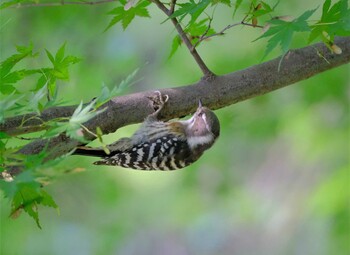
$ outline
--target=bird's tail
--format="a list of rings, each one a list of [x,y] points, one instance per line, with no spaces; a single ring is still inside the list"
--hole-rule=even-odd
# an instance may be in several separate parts
[[[91,156],[94,157],[106,157],[109,155],[101,148],[95,148],[83,146],[82,147],[78,147],[73,153],[73,155]]]

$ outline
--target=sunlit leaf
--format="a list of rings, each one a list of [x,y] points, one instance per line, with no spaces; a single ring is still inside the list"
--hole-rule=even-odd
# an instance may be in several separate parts
[[[180,23],[187,15],[191,15],[191,19],[188,25],[189,26],[196,22],[197,18],[201,15],[211,2],[210,0],[200,0],[197,4],[194,0],[190,0],[188,3],[180,4],[179,3],[180,8],[173,13],[169,18],[179,18]]]
[[[0,100],[0,123],[4,121],[6,111],[10,110],[16,103],[17,102],[24,97],[24,95],[20,96],[17,96],[13,93]]]
[[[47,88],[48,87],[44,86],[43,87],[34,93],[32,92],[31,96],[28,103],[28,107],[39,114],[42,110],[42,105],[40,102],[47,94]]]
[[[323,5],[322,11],[322,15],[320,19],[316,24],[312,26],[312,30],[309,37],[309,43],[313,41],[317,38],[321,38],[329,47],[329,43],[334,41],[334,35],[345,36],[350,36],[350,10],[348,6],[348,0],[341,0],[337,2],[331,7],[331,0],[326,0]],[[325,31],[330,37],[330,38],[323,37]]]
[[[172,42],[171,51],[168,58],[170,59],[175,53],[178,49],[182,42],[180,37],[177,35],[173,38]]]
[[[105,31],[109,29],[111,27],[120,22],[121,22],[123,29],[125,30],[136,16],[143,17],[150,17],[149,13],[146,7],[151,3],[148,1],[141,1],[135,6],[128,6],[126,9],[125,6],[120,6],[115,8],[108,13],[108,14],[113,15],[113,17],[109,24],[105,30]]]
[[[294,32],[298,32],[309,31],[310,28],[306,20],[314,13],[316,9],[310,10],[305,12],[300,16],[292,21],[289,22],[277,19],[272,20],[270,21],[271,27],[262,35],[255,40],[254,41],[262,38],[269,37],[268,43],[265,52],[263,59],[274,49],[278,46],[280,46],[283,53],[286,53],[289,49],[292,39]]]

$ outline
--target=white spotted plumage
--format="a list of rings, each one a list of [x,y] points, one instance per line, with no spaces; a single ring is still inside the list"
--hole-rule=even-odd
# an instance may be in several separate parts
[[[220,133],[220,124],[215,114],[207,108],[200,104],[196,112],[190,119],[183,121],[164,122],[158,120],[158,114],[166,102],[168,98],[164,99],[159,92],[159,107],[157,111],[149,116],[131,138],[123,138],[108,146],[111,152],[108,156],[102,149],[96,149],[88,148],[84,149],[80,148],[76,151],[76,154],[104,157],[99,161],[95,162],[96,165],[115,165],[133,169],[152,170],[173,170],[183,168],[191,164],[199,159],[205,150],[209,149],[213,145]]]

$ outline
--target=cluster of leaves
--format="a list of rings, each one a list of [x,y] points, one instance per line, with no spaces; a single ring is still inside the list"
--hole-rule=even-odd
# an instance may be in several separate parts
[[[336,35],[341,36],[350,36],[350,10],[348,6],[348,0],[342,0],[338,2],[331,6],[331,0],[326,0],[323,5],[321,19],[311,26],[311,32],[309,38],[309,43],[313,41],[318,38],[321,38],[325,43],[330,48],[334,51],[335,47],[334,47],[334,38]]]
[[[12,136],[0,130],[0,173],[4,179],[0,180],[0,188],[11,202],[12,206],[11,216],[16,217],[22,210],[34,218],[39,227],[38,205],[42,205],[57,208],[55,202],[42,187],[48,180],[48,169],[52,168],[66,156],[53,160],[46,160],[50,153],[47,148],[37,154],[29,155],[23,155],[17,152],[26,145],[22,141],[23,139],[31,141],[38,138],[51,138],[63,133],[72,138],[85,143],[89,142],[83,136],[82,128],[96,136],[102,142],[102,132],[98,127],[95,135],[85,128],[83,124],[103,111],[98,109],[111,98],[122,93],[132,82],[137,70],[130,75],[116,87],[110,89],[106,86],[102,87],[101,95],[86,105],[80,103],[70,118],[58,118],[45,121],[40,119],[41,112],[50,107],[59,105],[57,80],[69,80],[69,67],[81,60],[75,56],[65,55],[65,43],[53,54],[46,50],[46,55],[53,66],[34,69],[16,69],[15,67],[25,60],[29,60],[40,55],[33,52],[33,44],[27,46],[17,46],[17,52],[0,63],[0,123],[4,122],[6,118],[16,115],[23,115],[22,125],[34,118],[41,120],[40,128],[41,132],[36,132],[22,137]],[[19,167],[25,170],[14,179],[6,174],[6,169]],[[52,178],[60,175],[60,171],[53,171]],[[35,75],[40,76],[33,81]],[[26,90],[25,86],[31,88]],[[26,117],[27,112],[31,114]]]
[[[49,107],[54,106],[59,104],[57,97],[57,80],[69,80],[69,75],[68,68],[79,61],[79,58],[65,55],[65,43],[61,46],[55,55],[46,50],[46,54],[53,67],[46,67],[34,69],[15,69],[16,65],[22,64],[23,60],[29,60],[40,55],[34,52],[32,43],[28,46],[17,46],[17,52],[0,63],[0,123],[4,121],[6,117],[34,112],[39,116],[42,111]],[[0,181],[0,187],[6,197],[10,200],[12,205],[11,216],[16,218],[22,210],[32,217],[40,228],[38,212],[38,204],[42,205],[57,208],[56,204],[49,194],[42,188],[38,178],[42,177],[39,173],[39,171],[48,167],[54,161],[43,162],[48,153],[45,150],[38,154],[27,156],[17,153],[24,145],[18,145],[17,138],[0,131],[0,171],[3,175],[6,168],[22,167],[26,170],[12,181],[10,176]],[[34,77],[34,83],[31,87],[29,85],[33,79]],[[35,81],[35,75],[39,76]],[[43,125],[49,126],[49,124],[43,123]],[[23,123],[27,120],[23,119]]]
[[[276,48],[280,47],[283,55],[290,49],[294,33],[299,32],[307,32],[309,37],[308,42],[310,43],[318,38],[322,39],[329,48],[336,54],[340,54],[341,50],[338,46],[334,45],[334,36],[346,36],[350,35],[350,13],[347,0],[340,0],[332,5],[331,0],[326,0],[323,5],[321,18],[312,24],[309,20],[310,16],[318,9],[308,10],[296,18],[289,16],[274,16],[279,0],[272,6],[265,1],[253,0],[247,1],[239,0],[235,1],[227,0],[190,0],[186,2],[176,2],[174,10],[165,20],[176,19],[184,28],[184,30],[194,47],[198,46],[204,39],[216,35],[224,35],[223,31],[218,33],[211,26],[211,22],[214,18],[215,11],[218,4],[223,4],[232,9],[232,17],[235,18],[238,10],[244,8],[244,17],[239,23],[250,26],[263,28],[263,34],[256,39],[267,38],[267,46],[263,58],[264,58]],[[113,17],[106,28],[106,31],[120,22],[124,31],[136,17],[150,18],[148,9],[152,1],[146,0],[121,0],[116,4],[119,5],[107,13]],[[169,58],[172,57],[182,43],[181,38],[177,34],[173,39]],[[18,4],[28,2],[25,0],[11,0],[3,3],[0,8],[4,8]],[[54,78],[45,72],[47,70],[42,70],[44,76],[41,81],[41,86],[48,80]],[[170,6],[172,1],[161,3],[165,6]],[[53,90],[50,86],[54,86],[54,81],[49,84],[49,89]]]
[[[0,180],[0,187],[4,194],[11,202],[11,212],[10,214],[12,218],[17,218],[23,210],[25,212],[34,219],[38,227],[41,228],[39,219],[38,206],[41,205],[54,208],[58,210],[58,206],[53,199],[44,189],[38,180],[40,177],[39,170],[48,167],[58,161],[50,161],[46,163],[42,162],[47,155],[44,151],[36,155],[32,155],[28,156],[18,155],[15,156],[17,161],[13,165],[19,164],[23,165],[27,170],[20,174],[13,180]]]
[[[125,30],[136,16],[143,17],[150,17],[147,7],[148,6],[150,5],[150,2],[145,0],[137,1],[131,5],[130,5],[124,0],[119,1],[121,5],[115,8],[108,13],[109,15],[113,15],[113,17],[106,29],[107,30],[116,24],[120,22],[121,23],[124,30]]]
[[[265,51],[264,57],[270,53],[274,49],[278,46],[280,46],[283,54],[289,51],[294,32],[308,32],[309,38],[309,44],[317,38],[321,38],[325,43],[335,54],[340,54],[342,49],[338,49],[336,45],[334,45],[334,36],[350,36],[350,11],[347,0],[341,0],[337,2],[331,7],[331,0],[326,0],[323,5],[322,14],[321,18],[315,24],[311,24],[308,20],[310,17],[316,10],[308,10],[298,17],[294,19],[288,16],[276,17],[273,18],[266,23],[265,28],[266,32],[255,40],[263,38],[269,38],[266,50]]]
[[[69,75],[68,68],[81,60],[79,58],[72,56],[65,56],[65,44],[62,45],[55,55],[55,57],[46,49],[46,53],[53,66],[34,69],[27,69],[13,70],[16,65],[23,60],[29,58],[37,57],[39,54],[33,52],[33,45],[31,44],[28,46],[17,46],[17,52],[5,60],[0,63],[0,80],[1,84],[0,89],[0,94],[2,99],[0,103],[2,106],[0,109],[0,122],[5,118],[5,112],[9,112],[9,109],[16,110],[16,113],[36,112],[38,114],[46,108],[58,104],[57,99],[57,80],[61,80],[65,81],[69,79]],[[30,88],[29,91],[24,91],[24,88],[29,86],[21,86],[19,82],[25,78],[35,75],[39,75],[35,86]],[[43,103],[43,99],[46,95],[47,99],[45,103]]]
[[[290,16],[273,16],[278,3],[271,7],[267,2],[254,0],[250,2],[249,8],[241,22],[255,27],[259,24],[263,24],[262,28],[265,33],[256,39],[268,38],[267,46],[263,58],[264,58],[276,48],[279,47],[284,55],[290,48],[294,33],[299,32],[309,32],[309,44],[317,38],[321,38],[332,51],[338,54],[342,52],[334,43],[334,35],[345,36],[350,35],[350,12],[348,6],[347,0],[340,0],[331,7],[331,0],[326,0],[323,5],[322,18],[311,25],[309,19],[316,9],[306,11],[298,17],[294,18]],[[177,3],[175,11],[165,20],[176,18],[180,24],[184,23],[185,31],[191,41],[192,45],[197,46],[204,37],[209,37],[215,34],[221,35],[224,33],[217,33],[211,26],[215,10],[215,6],[220,3],[233,8],[233,18],[237,11],[243,4],[243,0],[234,1],[226,0],[191,0],[185,3]],[[121,6],[114,9],[108,14],[115,15],[107,28],[108,29],[120,21],[124,30],[136,16],[145,17],[150,17],[147,8],[150,2],[145,0],[139,1],[125,1],[120,1]],[[171,58],[182,43],[181,36],[177,35],[173,38],[170,56]],[[212,15],[208,14],[208,7],[212,7]]]

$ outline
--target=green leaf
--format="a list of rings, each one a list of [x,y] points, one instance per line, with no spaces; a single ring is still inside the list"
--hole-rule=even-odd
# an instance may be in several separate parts
[[[111,27],[118,23],[119,22],[123,19],[123,15],[124,9],[123,7],[117,7],[115,8],[107,14],[113,14],[114,16],[105,30],[106,31]]]
[[[168,58],[169,60],[175,53],[178,49],[182,42],[181,37],[180,39],[179,35],[177,35],[173,38],[172,43],[171,51]]]
[[[111,27],[116,24],[120,22],[121,22],[123,29],[125,30],[136,16],[143,17],[150,17],[149,13],[146,7],[151,3],[147,1],[141,1],[135,6],[131,6],[127,8],[125,8],[122,6],[117,7],[112,10],[107,14],[109,14],[114,16],[105,30],[106,31]]]
[[[197,4],[194,0],[190,0],[190,3],[180,4],[179,5],[181,8],[175,11],[169,18],[175,18],[179,17],[179,21],[181,22],[187,15],[191,15],[191,19],[188,25],[189,26],[191,26],[204,11],[208,6],[211,2],[211,0],[200,0]]]
[[[251,8],[248,14],[247,14],[249,18],[248,18],[245,20],[246,22],[251,21],[254,17],[255,19],[259,17],[266,16],[267,14],[271,15],[275,10],[275,9],[279,3],[279,1],[277,1],[275,5],[272,7],[267,3],[263,1],[260,1],[256,6],[252,7]],[[259,7],[259,8],[256,7],[260,6]]]
[[[68,136],[72,138],[85,143],[89,142],[84,137],[82,130],[82,124],[101,113],[106,109],[99,110],[95,110],[94,108],[96,100],[94,100],[87,105],[88,106],[83,107],[82,101],[78,106],[71,117],[68,122],[54,122],[49,123],[50,127],[49,129],[43,136],[47,138],[58,135],[65,132]]]
[[[47,85],[48,93],[49,91],[50,100],[57,95],[57,86],[56,81],[57,79],[62,80],[69,80],[69,67],[73,64],[78,63],[81,59],[77,57],[73,56],[65,56],[65,49],[66,43],[63,43],[60,48],[56,51],[55,57],[46,49],[46,54],[53,66],[52,68],[44,68],[40,69],[40,73],[43,73],[37,81],[36,90],[40,90],[43,86]]]
[[[180,20],[185,16],[189,14],[195,9],[197,4],[192,0],[189,1],[191,2],[178,5],[182,8],[180,8],[173,13],[169,18],[175,18],[182,17]]]
[[[24,171],[16,177],[13,181],[9,183],[2,180],[0,182],[0,186],[4,193],[7,198],[11,200],[11,216],[17,216],[22,209],[30,216],[34,219],[37,224],[39,228],[41,228],[37,209],[37,204],[40,203],[40,184],[36,182],[34,177],[31,171]]]
[[[17,91],[15,87],[13,85],[7,84],[1,84],[0,90],[0,94],[1,93],[5,95],[8,95],[16,92]]]
[[[47,56],[53,65],[54,63],[55,65],[55,60],[52,54],[46,49],[45,49]]]
[[[13,93],[4,98],[5,99],[0,100],[0,123],[4,121],[5,117],[6,111],[9,111],[19,100],[23,98],[23,94],[22,96],[15,96],[15,95],[14,91]]]
[[[38,73],[40,71],[35,69],[33,70],[20,70],[11,72],[1,78],[1,85],[0,90],[3,94],[7,94],[3,88],[1,88],[2,87],[4,86],[13,84],[21,80],[27,76]],[[12,93],[12,92],[13,91],[9,92]]]
[[[341,0],[337,2],[331,7],[331,0],[326,0],[323,5],[321,18],[316,24],[312,26],[312,30],[309,37],[309,44],[317,38],[320,38],[328,44],[334,41],[333,40],[335,35],[344,36],[350,36],[350,10],[348,7],[348,0]],[[324,37],[324,33],[328,34],[329,38]]]
[[[236,0],[234,8],[233,17],[234,17],[237,11],[241,5],[243,1],[244,0]]]
[[[17,54],[15,54],[11,56],[5,60],[0,63],[0,77],[2,78],[6,76],[16,64],[22,60],[27,57],[33,57],[37,56],[37,53],[33,53],[33,44],[31,43],[30,42],[29,46],[17,46]]]
[[[8,135],[4,132],[1,132],[0,130],[0,140],[3,139],[7,139],[12,137]]]
[[[122,20],[122,26],[124,30],[127,28],[127,27],[131,22],[134,18],[135,17],[135,13],[134,12],[130,12],[130,13],[127,14],[129,15],[124,15],[123,19]]]
[[[283,55],[289,50],[292,38],[294,32],[298,32],[309,31],[310,29],[309,25],[308,25],[306,20],[314,13],[316,9],[312,10],[309,10],[303,13],[302,15],[290,22],[285,21],[276,19],[269,22],[271,24],[271,28],[262,35],[253,41],[255,41],[262,38],[269,37],[268,43],[263,58],[264,58],[275,48],[279,45],[281,48]]]
[[[126,77],[126,79],[122,80],[118,86],[115,86],[111,91],[104,83],[102,87],[101,94],[96,98],[96,102],[95,107],[98,108],[100,107],[114,97],[115,97],[121,94],[129,87],[135,83],[137,81],[134,81],[135,77],[138,72],[139,69],[137,67],[131,74]]]
[[[72,116],[69,121],[72,125],[79,124],[81,124],[87,121],[92,118],[98,114],[98,112],[102,112],[101,111],[95,112],[92,111],[95,103],[95,100],[92,101],[85,107],[83,109],[83,105],[82,101],[79,105],[75,110]]]
[[[45,206],[50,207],[57,209],[58,209],[58,205],[56,203],[53,199],[51,195],[50,195],[44,190],[42,188],[40,193],[42,200],[41,199],[41,204]]]
[[[120,91],[124,91],[127,88],[131,86],[134,82],[135,81],[133,81],[135,77],[139,70],[139,68],[136,69],[129,75],[123,80],[121,82],[118,87],[119,92]]]
[[[55,56],[55,63],[59,63],[62,62],[63,59],[65,54],[65,49],[66,43],[63,43],[62,45],[57,52]]]
[[[198,22],[196,22],[189,26],[185,29],[185,32],[191,36],[191,42],[194,46],[196,44],[201,36],[205,34],[207,36],[211,35],[215,33],[214,29],[210,28],[208,30],[208,26],[209,25],[205,24],[209,19],[210,18],[206,18]]]
[[[42,105],[40,102],[47,94],[47,86],[44,86],[35,93],[32,92],[30,99],[28,103],[28,107],[39,114],[42,110]]]
[[[8,94],[14,91],[10,85],[13,84],[27,76],[34,74],[38,72],[38,70],[21,70],[10,72],[16,64],[25,58],[29,57],[33,57],[37,56],[37,53],[33,53],[33,45],[31,44],[28,46],[17,46],[17,53],[11,56],[5,60],[0,63],[0,92],[4,94]]]

